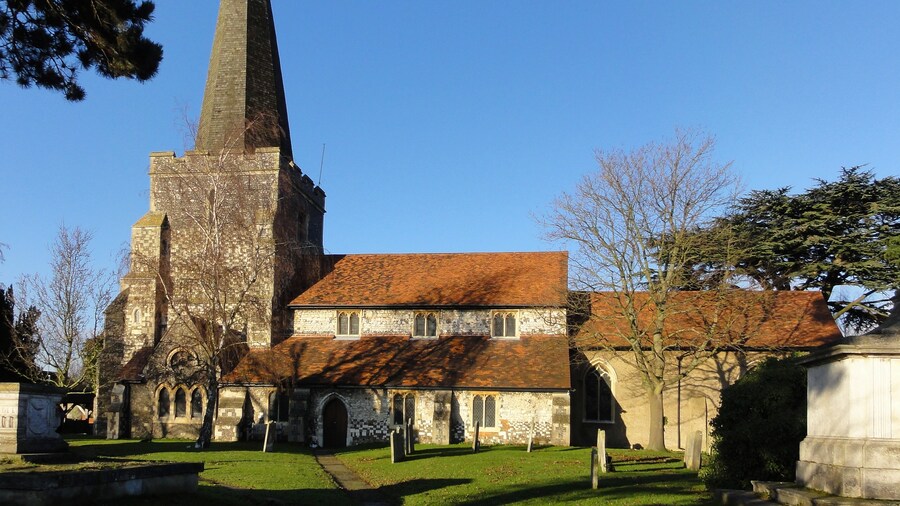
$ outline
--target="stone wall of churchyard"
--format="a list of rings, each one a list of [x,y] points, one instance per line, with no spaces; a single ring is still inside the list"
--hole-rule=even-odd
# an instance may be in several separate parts
[[[411,309],[360,309],[360,334],[365,335],[412,335],[415,311]],[[453,335],[457,336],[474,335],[490,335],[491,309],[443,309],[435,312],[439,313],[438,335]],[[561,309],[538,309],[516,309],[517,316],[517,331],[519,335],[561,335],[566,333],[565,311]],[[294,335],[310,335],[335,334],[337,330],[337,309],[296,309],[294,313]]]

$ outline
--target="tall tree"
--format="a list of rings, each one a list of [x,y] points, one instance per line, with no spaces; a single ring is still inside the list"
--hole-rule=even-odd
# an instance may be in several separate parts
[[[676,379],[670,358],[671,351],[683,348],[678,334],[667,328],[667,320],[684,310],[684,297],[674,297],[694,275],[693,268],[708,246],[709,236],[694,233],[733,202],[737,191],[737,179],[730,170],[730,163],[719,163],[714,160],[714,139],[692,132],[677,132],[673,140],[666,143],[651,143],[627,152],[622,150],[599,151],[596,155],[598,170],[583,177],[572,194],[565,193],[554,202],[554,208],[544,221],[549,239],[570,242],[577,250],[571,256],[570,284],[575,290],[607,292],[606,302],[619,320],[626,322],[618,336],[626,342],[630,363],[641,377],[650,410],[649,449],[664,449],[663,390]],[[680,373],[685,376],[720,346],[714,336],[715,314],[708,314],[708,328],[697,330],[701,337],[685,355]],[[612,348],[606,335],[588,332],[580,335],[575,345],[586,351]],[[730,288],[728,276],[722,275],[708,288],[715,293]],[[716,238],[724,244],[731,243],[728,234]],[[710,312],[715,313],[717,303],[708,303]]]
[[[893,177],[877,179],[872,172],[855,167],[843,169],[837,181],[818,180],[815,186],[798,195],[792,195],[789,188],[766,191],[754,191],[740,201],[734,213],[718,223],[737,231],[743,239],[744,253],[738,265],[741,272],[760,285],[777,289],[820,290],[828,302],[836,319],[843,317],[842,323],[850,330],[860,331],[879,323],[890,311],[890,291],[900,287],[900,265],[893,258],[900,240],[900,179]]]
[[[143,36],[144,25],[151,21],[154,5],[152,1],[144,0],[138,3],[134,0],[0,0],[0,79],[4,80],[14,78],[19,85],[26,87],[33,85],[63,92],[68,100],[77,101],[85,98],[85,90],[77,81],[78,70],[94,68],[101,76],[109,78],[127,78],[145,81],[155,76],[162,57],[162,47]]]
[[[34,379],[67,389],[88,387],[94,379],[92,373],[96,356],[91,347],[85,347],[86,343],[99,337],[103,324],[103,311],[110,302],[113,284],[113,277],[103,269],[97,269],[92,265],[90,248],[91,234],[79,228],[70,229],[60,226],[55,242],[50,246],[51,261],[49,278],[35,274],[23,278],[20,284],[25,301],[41,312],[36,326],[40,335],[38,355],[38,362],[49,369],[50,374]]]
[[[4,291],[0,285],[0,381],[30,381],[39,376],[39,369],[36,363],[39,337],[36,326],[39,313],[36,308],[30,307],[16,315],[13,288],[9,287]]]

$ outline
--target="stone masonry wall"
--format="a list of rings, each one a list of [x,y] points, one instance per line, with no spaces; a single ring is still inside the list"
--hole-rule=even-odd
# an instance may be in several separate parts
[[[415,311],[411,309],[360,309],[360,332],[364,335],[411,335]],[[444,309],[439,311],[439,335],[490,335],[491,310],[487,309],[457,310],[453,309]],[[557,309],[518,309],[518,335],[541,334],[564,335],[566,331],[564,311]],[[334,335],[337,327],[337,309],[296,309],[294,313],[294,335]]]

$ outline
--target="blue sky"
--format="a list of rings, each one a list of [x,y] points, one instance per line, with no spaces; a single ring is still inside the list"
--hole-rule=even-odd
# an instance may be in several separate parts
[[[593,154],[596,148],[628,148],[670,136],[676,127],[700,128],[718,137],[718,159],[733,162],[748,189],[809,186],[814,178],[835,179],[841,166],[867,164],[880,176],[900,174],[900,2],[775,2],[427,1],[381,1],[377,2],[273,0],[296,163],[317,181],[323,144],[327,145],[321,184],[327,195],[325,247],[331,253],[526,251],[559,248],[543,241],[532,215],[544,212],[556,195],[571,189],[580,176],[594,169]],[[94,256],[104,266],[129,239],[131,225],[148,210],[148,153],[189,148],[185,124],[199,115],[218,2],[158,0],[155,19],[147,34],[164,45],[165,57],[157,77],[144,84],[81,75],[89,96],[83,103],[68,103],[58,94],[1,81],[0,241],[9,245],[0,268],[0,283],[12,283],[20,274],[45,271],[49,258],[47,248],[61,223],[94,231]]]

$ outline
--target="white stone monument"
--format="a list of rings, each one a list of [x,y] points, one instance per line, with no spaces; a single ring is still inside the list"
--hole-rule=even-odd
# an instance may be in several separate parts
[[[0,383],[0,453],[14,454],[59,452],[67,450],[67,444],[56,430],[61,422],[60,403],[64,394],[62,390],[46,386],[22,383]]]
[[[804,358],[803,362],[808,368],[807,405],[807,436],[801,443],[796,477],[799,485],[845,497],[893,500],[900,499],[900,391],[900,297],[894,297],[894,313],[879,328],[865,335],[846,338],[835,345],[820,349]]]

